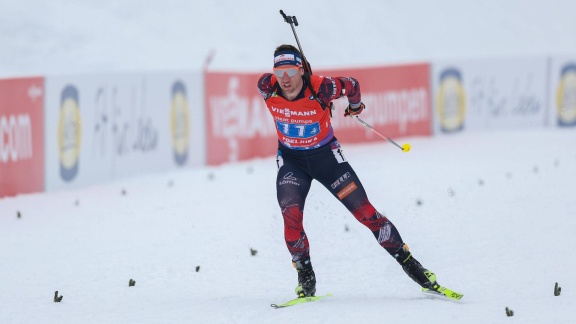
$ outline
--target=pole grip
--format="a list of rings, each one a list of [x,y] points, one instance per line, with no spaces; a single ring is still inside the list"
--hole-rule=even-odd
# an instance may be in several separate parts
[[[283,17],[285,21],[286,22],[292,25],[297,26],[298,26],[298,22],[296,18],[296,16],[288,16],[282,11],[284,10],[280,10],[280,13]]]

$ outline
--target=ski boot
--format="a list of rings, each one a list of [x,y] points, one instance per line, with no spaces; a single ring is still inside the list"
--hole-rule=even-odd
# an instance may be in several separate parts
[[[295,290],[298,297],[307,297],[314,296],[316,291],[316,281],[315,274],[313,270],[312,265],[309,259],[304,260],[300,260],[292,263],[294,268],[298,271],[298,284]]]
[[[423,291],[430,290],[438,291],[441,287],[436,280],[436,276],[433,272],[426,269],[413,257],[409,250],[408,245],[404,244],[405,245],[401,248],[393,255],[401,266],[406,274],[423,288]]]

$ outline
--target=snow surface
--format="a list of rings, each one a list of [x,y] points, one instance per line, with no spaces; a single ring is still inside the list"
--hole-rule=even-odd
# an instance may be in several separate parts
[[[448,323],[573,323],[576,316],[574,261],[576,257],[576,205],[574,197],[576,190],[576,129],[463,134],[436,138],[407,138],[413,149],[406,154],[389,144],[344,145],[345,154],[361,178],[373,204],[394,222],[417,259],[437,274],[439,283],[465,294],[460,303],[428,299],[359,222],[317,182],[313,184],[305,209],[305,225],[310,241],[319,294],[332,293],[331,299],[277,310],[269,306],[292,299],[298,278],[283,240],[283,222],[276,201],[275,185],[276,165],[274,157],[235,164],[142,177],[80,190],[18,196],[0,200],[0,323]],[[553,296],[555,281],[563,288],[561,296]],[[64,296],[61,303],[52,302],[55,290]],[[512,318],[505,315],[506,306],[516,312]],[[137,281],[134,287],[127,286],[130,279]]]
[[[178,0],[165,1],[155,0],[50,0],[0,0],[0,77],[30,75],[133,71],[155,71],[201,69],[211,52],[216,53],[209,68],[217,70],[259,70],[271,68],[273,48],[283,43],[296,44],[290,25],[283,22],[279,9],[298,19],[297,33],[305,54],[314,67],[321,68],[428,61],[435,59],[515,56],[524,55],[576,54],[576,0],[511,0],[489,1],[435,0],[332,0],[316,1],[300,0],[282,1],[260,0],[239,1],[231,0],[192,1]]]

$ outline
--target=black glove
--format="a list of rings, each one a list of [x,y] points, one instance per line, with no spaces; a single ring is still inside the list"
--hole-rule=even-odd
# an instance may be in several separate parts
[[[356,116],[358,115],[364,110],[365,106],[362,102],[361,102],[359,107],[355,108],[352,108],[349,104],[345,111],[344,116],[347,117],[348,115],[352,116]]]

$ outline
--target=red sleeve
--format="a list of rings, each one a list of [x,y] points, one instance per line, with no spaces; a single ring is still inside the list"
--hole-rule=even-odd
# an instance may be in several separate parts
[[[321,83],[317,94],[320,99],[328,105],[332,100],[347,96],[349,103],[353,105],[359,104],[361,100],[361,96],[359,82],[355,79],[351,77],[324,77]]]
[[[274,85],[276,82],[276,78],[273,74],[269,73],[265,73],[259,78],[258,83],[258,89],[260,93],[264,100],[266,100],[273,94],[274,90]]]

